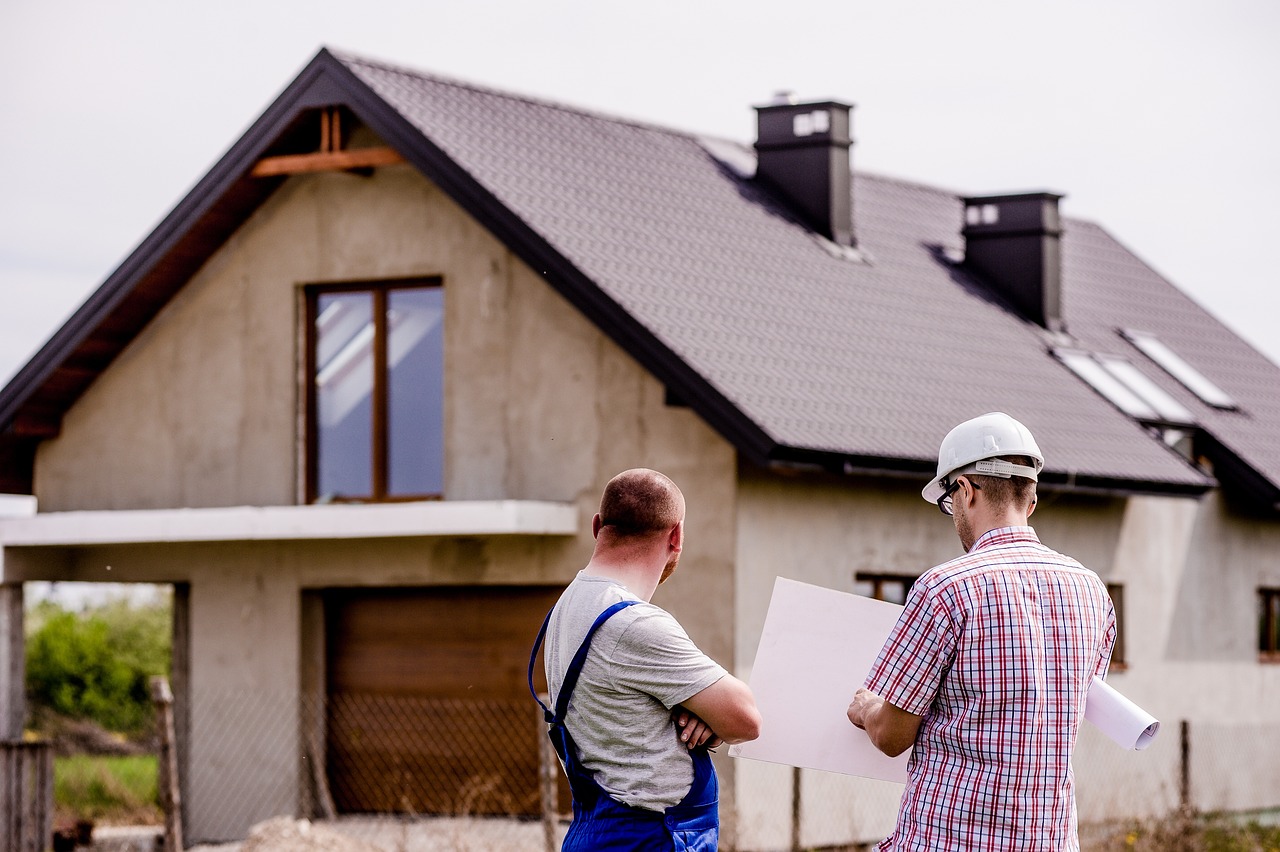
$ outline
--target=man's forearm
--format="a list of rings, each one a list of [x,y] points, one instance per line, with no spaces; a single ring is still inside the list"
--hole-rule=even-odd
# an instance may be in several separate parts
[[[901,709],[885,701],[879,696],[865,689],[859,689],[849,707],[847,714],[850,722],[866,731],[873,745],[888,756],[896,757],[911,747],[918,732],[922,717]]]

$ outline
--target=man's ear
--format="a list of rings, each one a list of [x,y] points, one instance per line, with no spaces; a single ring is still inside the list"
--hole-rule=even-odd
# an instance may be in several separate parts
[[[683,544],[683,521],[676,524],[672,529],[669,535],[669,544],[673,550],[677,553],[681,552]]]
[[[602,516],[597,512],[593,517],[592,524],[593,538],[598,538],[599,531],[602,527]]]

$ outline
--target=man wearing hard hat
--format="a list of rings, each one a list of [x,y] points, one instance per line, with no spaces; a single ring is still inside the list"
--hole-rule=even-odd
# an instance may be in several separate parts
[[[1041,544],[1028,521],[1036,505],[1036,482],[1045,461],[1030,431],[1011,416],[996,411],[959,424],[941,442],[937,474],[921,495],[952,518],[966,555],[926,571],[913,585],[901,616],[848,709],[849,721],[866,731],[878,749],[893,757],[914,746],[895,831],[877,847],[881,850],[1077,850],[1079,845],[1071,760],[1092,678],[1106,673],[1116,632],[1114,608],[1103,583],[1093,571]]]

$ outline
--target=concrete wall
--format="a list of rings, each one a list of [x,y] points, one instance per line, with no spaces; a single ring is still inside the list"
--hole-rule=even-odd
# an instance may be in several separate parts
[[[325,173],[292,179],[249,220],[107,370],[68,413],[60,437],[42,444],[36,465],[36,489],[41,511],[292,504],[298,501],[301,456],[298,432],[301,286],[308,283],[438,275],[444,279],[446,316],[446,499],[542,499],[577,502],[589,519],[604,481],[622,468],[641,465],[659,467],[678,481],[688,496],[691,546],[685,593],[729,592],[733,517],[720,510],[735,499],[735,451],[687,409],[665,406],[664,388],[435,187],[407,166],[381,169],[372,177]],[[588,538],[576,549],[576,562],[586,562]],[[728,651],[729,630],[712,628]]]
[[[590,521],[606,479],[627,467],[652,466],[672,476],[688,497],[687,545],[679,573],[653,598],[687,624],[695,643],[732,668],[735,450],[687,409],[666,406],[664,388],[435,187],[407,166],[380,169],[373,177],[321,173],[291,179],[237,232],[67,413],[61,436],[42,445],[36,464],[36,490],[41,511],[293,504],[300,498],[299,390],[301,286],[308,283],[441,275],[445,292],[445,499],[539,499],[577,503],[583,518],[577,539],[490,538],[89,548],[27,555],[25,579],[189,582],[191,712],[189,828],[192,837],[235,838],[257,818],[294,810],[293,786],[278,783],[299,773],[298,723],[303,590],[330,586],[511,583],[563,585],[588,560],[591,550]],[[217,800],[241,767],[256,765],[264,770],[236,782],[235,807]]]
[[[922,570],[962,554],[952,522],[919,498],[920,483],[910,480],[861,478],[769,477],[744,470],[739,489],[737,600],[738,604],[737,657],[748,676],[776,576],[852,592],[856,572],[919,574]],[[902,787],[895,784],[807,770],[801,774],[801,843],[808,847],[877,840],[891,831]],[[742,835],[745,849],[784,849],[789,844],[793,790],[791,768],[744,760],[738,767],[737,781],[740,800],[758,803],[743,816]],[[850,699],[860,684],[849,684]]]
[[[1097,735],[1083,736],[1076,760],[1081,812],[1110,818],[1164,814],[1178,804],[1181,755],[1179,725],[1184,719],[1189,726],[1190,804],[1204,811],[1274,807],[1278,804],[1277,768],[1280,764],[1280,725],[1274,709],[1280,705],[1280,666],[1258,662],[1257,590],[1261,586],[1280,587],[1280,524],[1239,516],[1215,492],[1197,500],[1135,496],[1127,503],[1112,581],[1125,584],[1128,666],[1108,677],[1111,684],[1161,720],[1163,727],[1152,747],[1140,753],[1126,753]]]
[[[1280,667],[1257,662],[1256,589],[1280,581],[1280,526],[1233,516],[1215,493],[1200,499],[1147,497],[1115,498],[1044,492],[1032,521],[1043,543],[1077,557],[1106,581],[1124,585],[1128,665],[1108,676],[1113,685],[1160,718],[1166,725],[1152,747],[1140,753],[1124,751],[1086,724],[1076,756],[1078,807],[1083,821],[1166,815],[1179,802],[1179,719],[1190,720],[1193,803],[1203,809],[1276,806],[1275,782],[1280,743],[1273,707],[1280,706]],[[903,480],[765,476],[747,471],[739,484],[737,657],[748,676],[776,575],[852,592],[854,574],[860,571],[913,574],[961,554],[952,523],[919,498],[919,483]],[[817,846],[876,840],[892,830],[900,786],[806,770],[800,775],[801,843]],[[742,826],[743,849],[784,848],[790,839],[793,784],[791,768],[743,760],[736,779],[740,801],[752,803]]]

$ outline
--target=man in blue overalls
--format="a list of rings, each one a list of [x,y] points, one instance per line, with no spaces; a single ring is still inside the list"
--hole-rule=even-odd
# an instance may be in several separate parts
[[[566,589],[544,623],[538,642],[546,641],[544,660],[553,710],[546,707],[551,736],[568,775],[573,796],[574,819],[564,843],[563,850],[716,850],[718,841],[718,786],[708,750],[724,742],[745,742],[759,735],[760,718],[750,689],[699,650],[672,616],[649,602],[658,585],[675,571],[683,545],[685,506],[683,495],[671,480],[654,470],[632,469],[615,476],[606,487],[592,527],[596,542],[592,559]],[[538,649],[536,643],[530,661],[530,686]]]

